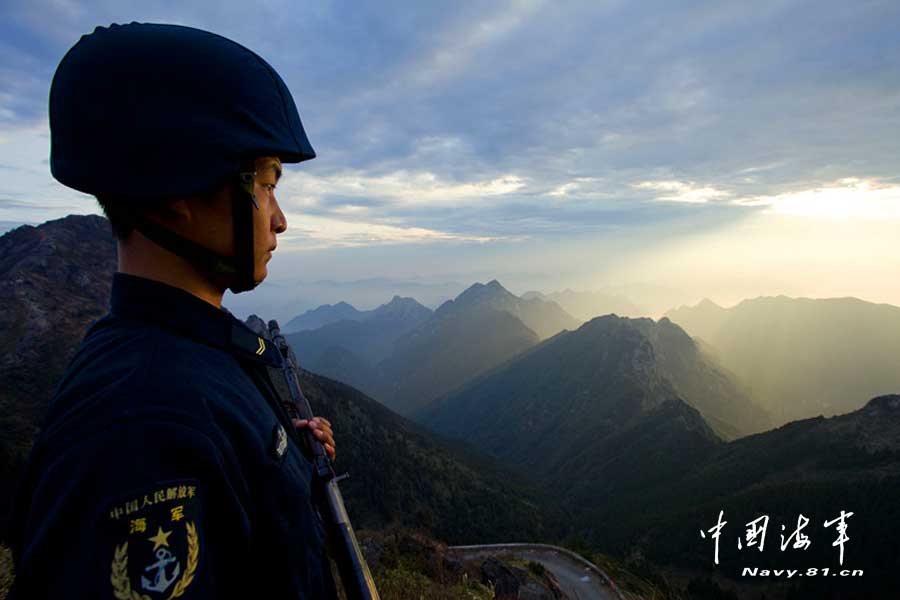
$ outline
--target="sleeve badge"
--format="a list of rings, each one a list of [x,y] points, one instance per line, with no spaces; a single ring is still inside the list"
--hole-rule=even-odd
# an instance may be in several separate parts
[[[283,426],[277,423],[273,431],[272,452],[276,460],[280,461],[286,452],[288,445],[288,441],[287,434]]]
[[[201,549],[198,521],[200,501],[198,484],[194,479],[159,484],[124,497],[110,506],[104,519],[112,536],[111,544],[113,548],[110,569],[110,581],[114,597],[120,600],[172,600],[183,595],[192,583],[198,567]]]

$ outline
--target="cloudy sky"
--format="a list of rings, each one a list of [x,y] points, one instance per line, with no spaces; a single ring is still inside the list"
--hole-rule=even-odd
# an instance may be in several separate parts
[[[253,49],[277,69],[291,89],[318,159],[289,167],[277,193],[290,225],[269,268],[271,282],[353,281],[370,278],[423,283],[499,281],[512,291],[564,289],[669,290],[660,305],[709,297],[726,305],[757,295],[853,296],[900,305],[900,2],[889,1],[655,2],[463,2],[93,2],[5,0],[0,17],[0,230],[77,213],[100,213],[94,199],[61,186],[50,177],[47,99],[52,74],[65,51],[94,26],[134,21],[179,23],[220,33]]]

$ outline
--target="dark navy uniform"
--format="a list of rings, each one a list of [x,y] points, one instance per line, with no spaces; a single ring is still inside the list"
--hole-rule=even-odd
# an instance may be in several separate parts
[[[228,312],[167,284],[123,273],[115,273],[109,314],[93,323],[58,386],[17,496],[12,539],[18,574],[10,598],[297,598],[334,598],[334,585],[325,551],[323,526],[312,502],[312,466],[301,450],[301,442],[273,390],[267,367],[280,367],[282,359],[277,349]]]

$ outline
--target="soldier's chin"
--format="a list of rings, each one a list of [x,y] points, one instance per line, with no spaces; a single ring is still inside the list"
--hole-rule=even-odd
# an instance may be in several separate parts
[[[262,267],[258,267],[254,276],[254,280],[257,286],[266,278],[268,274],[267,268],[264,264]]]
[[[258,266],[254,274],[254,282],[253,287],[247,289],[235,290],[233,286],[237,283],[237,279],[234,275],[220,276],[213,277],[215,284],[225,290],[229,290],[234,294],[249,292],[256,288],[267,276],[267,271],[264,267],[261,271]]]

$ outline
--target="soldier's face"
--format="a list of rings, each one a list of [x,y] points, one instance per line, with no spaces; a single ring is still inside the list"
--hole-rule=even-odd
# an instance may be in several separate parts
[[[276,157],[262,157],[255,161],[256,176],[254,182],[253,192],[259,208],[252,208],[254,249],[254,280],[258,283],[263,281],[268,274],[267,266],[276,245],[276,235],[286,230],[287,223],[275,197],[275,188],[281,173],[281,161]],[[190,206],[189,215],[181,221],[182,229],[176,228],[179,233],[220,254],[227,256],[235,256],[231,200],[232,189],[229,183],[221,185],[209,198],[197,197],[181,200]],[[223,278],[220,284],[227,285]]]
[[[286,219],[276,199],[275,190],[282,171],[281,161],[276,157],[262,157],[255,160],[256,174],[254,185],[254,192],[259,208],[254,210],[254,225],[255,265],[254,277],[257,282],[263,281],[267,275],[267,263],[271,259],[277,243],[276,235],[285,231],[287,227]]]

